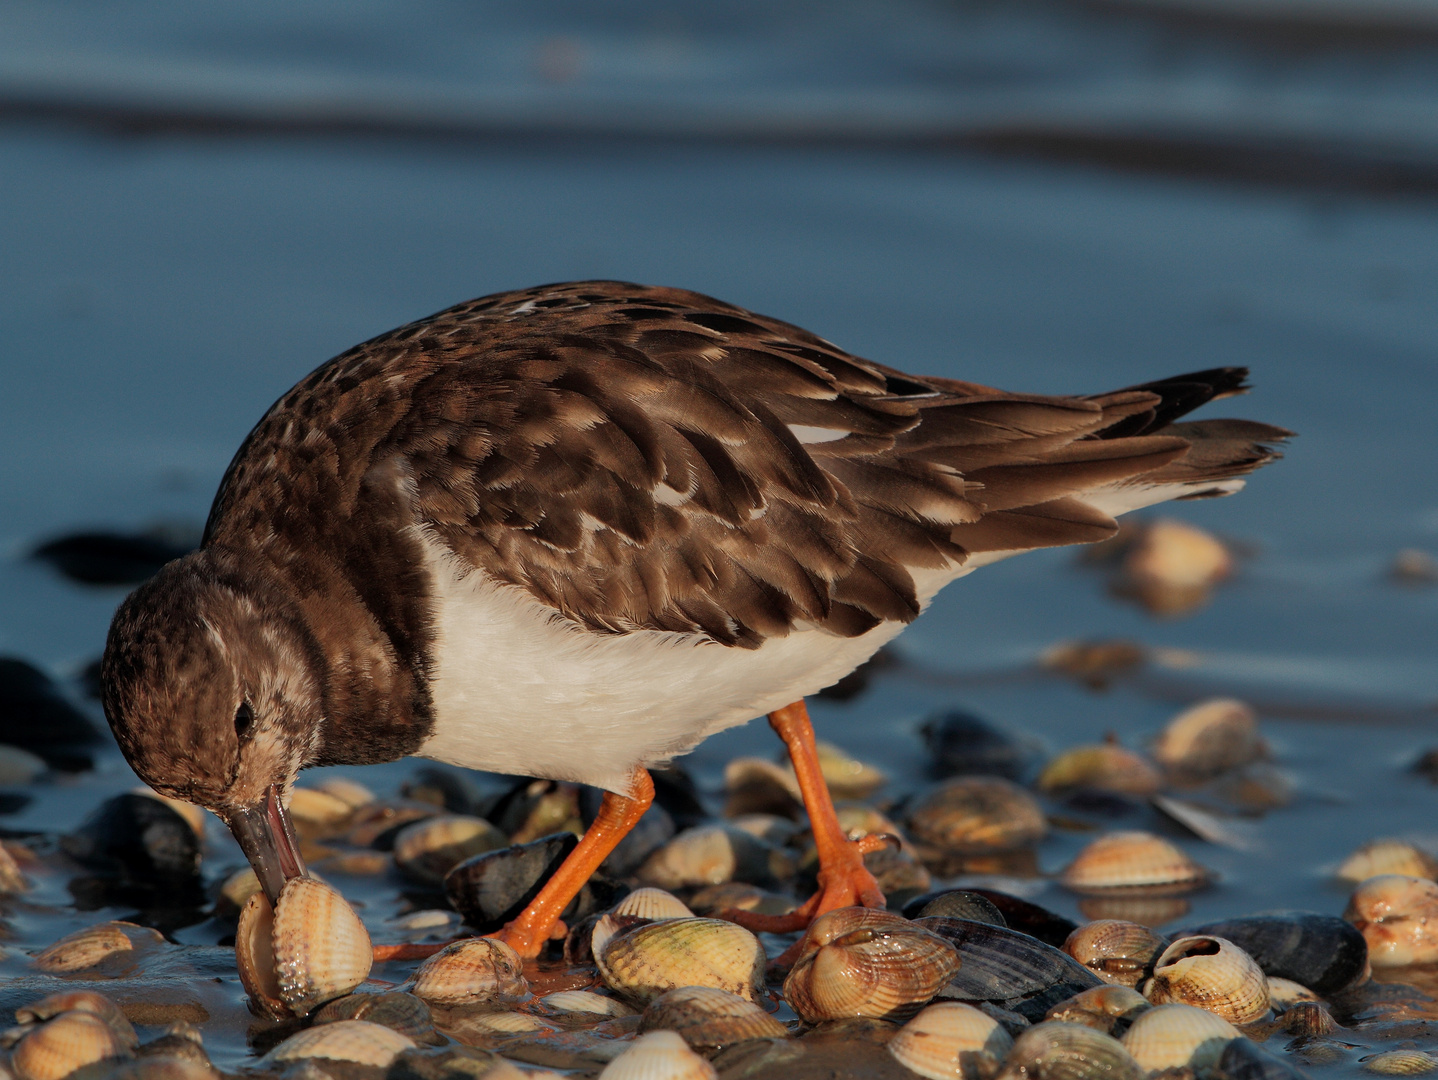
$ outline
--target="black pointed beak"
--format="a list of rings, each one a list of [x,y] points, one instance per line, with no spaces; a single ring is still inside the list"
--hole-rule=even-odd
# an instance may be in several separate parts
[[[276,784],[269,787],[263,800],[257,805],[229,811],[225,820],[249,862],[272,905],[277,903],[279,894],[287,880],[307,876],[307,870],[301,857],[289,815],[281,800],[281,787]]]

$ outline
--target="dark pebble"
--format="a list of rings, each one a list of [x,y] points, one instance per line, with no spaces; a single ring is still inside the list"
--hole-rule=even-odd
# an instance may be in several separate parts
[[[30,558],[50,564],[70,580],[93,585],[134,585],[146,581],[167,563],[182,556],[197,546],[198,537],[180,537],[154,533],[130,534],[97,531],[70,534],[44,542],[32,550]]]
[[[955,889],[937,892],[930,892],[914,898],[904,905],[902,912],[905,918],[913,919],[934,916],[961,919],[1001,926],[1008,925],[999,909],[988,898],[971,891]]]
[[[200,873],[200,841],[187,821],[168,806],[154,798],[137,794],[122,794],[102,803],[75,832],[61,839],[61,848],[69,857],[125,887],[150,894],[167,907],[198,906],[204,902]],[[145,903],[137,898],[129,902]]]
[[[76,772],[90,767],[90,756],[77,748],[97,743],[101,740],[98,731],[88,718],[65,698],[56,683],[42,671],[26,661],[11,657],[0,657],[0,742],[28,749],[45,759],[51,767]],[[65,767],[79,763],[80,769]]]
[[[406,799],[435,806],[450,814],[476,815],[480,799],[479,792],[463,773],[458,770],[439,766],[424,766],[401,786],[401,795]]]
[[[931,756],[930,771],[937,778],[964,775],[994,775],[1017,781],[1022,779],[1038,761],[1037,747],[973,714],[955,710],[932,716],[921,725],[920,732]]]
[[[1295,981],[1322,996],[1327,996],[1352,984],[1363,972],[1367,962],[1366,940],[1358,929],[1339,917],[1300,911],[1281,911],[1214,922],[1169,934],[1171,939],[1190,934],[1207,934],[1221,937],[1231,941],[1250,955],[1266,975]]]
[[[579,842],[572,833],[557,833],[531,842],[477,855],[459,864],[445,877],[444,888],[449,901],[469,925],[483,932],[497,929],[519,914]]]

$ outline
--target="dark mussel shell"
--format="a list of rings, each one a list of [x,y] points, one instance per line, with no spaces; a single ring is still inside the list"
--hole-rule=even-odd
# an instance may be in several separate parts
[[[1211,1075],[1213,1080],[1309,1080],[1308,1075],[1285,1060],[1266,1051],[1247,1038],[1230,1039]]]
[[[444,890],[450,902],[470,926],[485,933],[497,929],[518,915],[537,894],[578,842],[574,834],[566,832],[549,835],[531,842],[473,856],[453,868],[444,878]]]
[[[974,892],[958,889],[951,889],[942,891],[925,893],[907,902],[904,906],[902,913],[905,918],[941,917],[988,923],[999,926],[1007,926],[1007,922],[997,907],[985,897]]]
[[[1293,980],[1324,997],[1349,985],[1362,975],[1367,961],[1367,945],[1361,932],[1340,917],[1301,911],[1278,911],[1209,923],[1170,934],[1170,938],[1193,935],[1218,936],[1232,942],[1253,957],[1265,975]]]
[[[1038,753],[1035,745],[976,716],[960,710],[952,710],[931,716],[920,726],[920,732],[932,757],[930,772],[937,779],[961,775],[993,775],[1020,782],[1037,761]]]
[[[177,908],[202,905],[205,899],[200,874],[201,845],[192,825],[169,805],[146,795],[126,793],[105,801],[71,834],[60,840],[65,854],[116,883],[118,901]]]
[[[1019,1015],[1034,1023],[1041,1021],[1052,1006],[1090,988],[1105,985],[1100,978],[1066,954],[1030,936],[1005,927],[959,919],[931,917],[915,920],[915,924],[950,941],[958,951],[961,967],[936,999],[970,1002],[989,1002]]]
[[[998,909],[1008,927],[1060,949],[1068,937],[1080,925],[1072,920],[1021,898],[995,890],[974,887],[966,890],[985,899]]]

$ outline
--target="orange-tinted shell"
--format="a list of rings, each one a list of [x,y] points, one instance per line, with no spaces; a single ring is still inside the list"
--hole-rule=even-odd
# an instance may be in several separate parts
[[[10,1063],[20,1080],[60,1080],[81,1068],[105,1060],[131,1057],[131,1053],[120,1035],[98,1016],[89,1012],[74,1011],[62,1014],[27,1033],[14,1049]]]
[[[1138,754],[1112,742],[1069,749],[1048,763],[1037,781],[1040,790],[1051,792],[1073,789],[1090,789],[1114,792],[1145,798],[1158,792],[1162,784],[1162,776],[1152,763]]]
[[[711,1064],[692,1050],[677,1033],[669,1031],[656,1031],[640,1036],[608,1064],[599,1075],[599,1080],[717,1080],[717,1072]]]
[[[1203,886],[1209,879],[1209,873],[1171,843],[1145,831],[1122,831],[1100,836],[1083,849],[1061,875],[1062,884],[1075,892],[1099,895],[1121,895],[1134,894],[1157,895],[1185,892]]]
[[[1134,988],[1151,967],[1155,959],[1168,943],[1166,939],[1148,927],[1135,922],[1115,919],[1099,919],[1085,924],[1074,930],[1064,942],[1063,950],[1108,983]]]
[[[367,978],[373,961],[372,945],[362,922],[338,892],[314,877],[288,880],[281,892],[277,910],[272,911],[263,891],[252,895],[242,910],[236,936],[236,960],[243,986],[270,1016],[304,1016],[324,1002],[351,992]]]
[[[1155,1004],[1182,1003],[1206,1009],[1236,1025],[1254,1022],[1269,1012],[1268,980],[1252,958],[1240,948],[1223,938],[1203,935],[1178,938],[1155,961],[1154,975],[1145,992]]]
[[[504,942],[490,938],[475,938],[452,943],[423,963],[415,973],[409,992],[431,1004],[446,1006],[486,1004],[512,1004],[529,996],[529,986],[523,975],[523,962],[514,949]]]
[[[1343,916],[1361,931],[1367,943],[1369,963],[1375,968],[1392,967],[1438,962],[1438,882],[1411,876],[1391,874],[1374,877],[1363,882],[1354,890]]]
[[[1438,860],[1428,853],[1407,842],[1393,839],[1379,839],[1368,842],[1351,854],[1339,867],[1337,875],[1340,879],[1354,883],[1360,883],[1374,877],[1393,874],[1438,880]]]

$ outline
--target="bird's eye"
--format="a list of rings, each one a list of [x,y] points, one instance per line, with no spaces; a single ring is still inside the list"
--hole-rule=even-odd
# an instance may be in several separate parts
[[[249,739],[252,733],[254,722],[253,710],[248,702],[242,702],[237,708],[234,719],[234,726],[240,744],[244,745]]]

